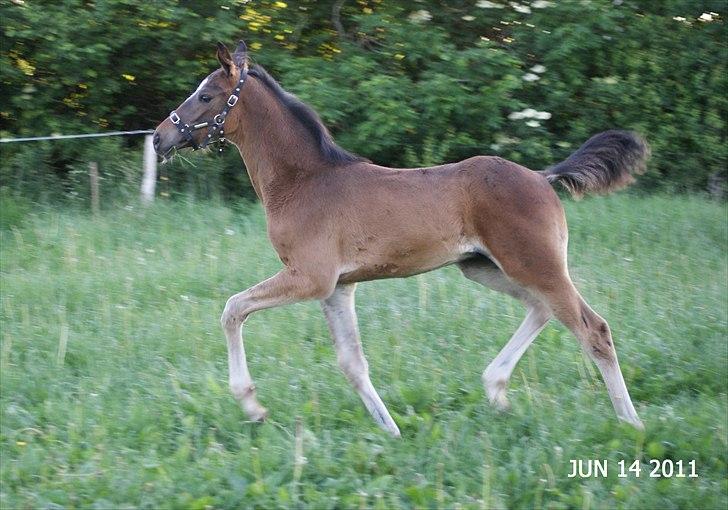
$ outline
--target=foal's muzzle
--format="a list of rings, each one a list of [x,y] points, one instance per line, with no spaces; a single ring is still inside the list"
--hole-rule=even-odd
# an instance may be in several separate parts
[[[156,129],[153,135],[153,146],[156,153],[163,158],[168,156],[176,149],[181,149],[190,146],[189,141],[180,136],[180,135],[168,119],[165,119]]]

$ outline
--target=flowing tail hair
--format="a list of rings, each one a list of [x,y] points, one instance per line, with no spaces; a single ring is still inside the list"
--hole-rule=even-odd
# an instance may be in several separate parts
[[[634,181],[633,174],[642,174],[646,168],[646,163],[650,155],[650,148],[646,141],[635,132],[618,130],[609,130],[593,136],[565,160],[541,172],[550,183],[559,182],[574,196],[578,198],[587,193],[605,194],[627,186]]]

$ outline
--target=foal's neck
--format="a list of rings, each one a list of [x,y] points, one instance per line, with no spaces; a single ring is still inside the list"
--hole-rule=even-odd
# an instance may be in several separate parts
[[[254,188],[267,210],[279,205],[290,197],[295,187],[304,179],[310,175],[327,171],[333,166],[324,160],[317,148],[313,138],[266,86],[255,77],[250,76],[240,97],[241,108],[237,108],[237,127],[228,137],[237,146],[246,166]]]

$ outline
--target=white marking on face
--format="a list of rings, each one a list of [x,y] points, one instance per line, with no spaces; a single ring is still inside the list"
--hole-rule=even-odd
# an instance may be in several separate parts
[[[209,80],[209,76],[202,81],[194,92],[189,96],[188,100],[190,99],[200,92],[208,82]]]

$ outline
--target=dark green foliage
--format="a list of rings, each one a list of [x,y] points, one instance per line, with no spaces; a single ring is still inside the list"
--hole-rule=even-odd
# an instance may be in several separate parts
[[[189,94],[203,77],[215,68],[214,42],[245,38],[256,61],[264,65],[284,86],[315,107],[343,147],[382,164],[397,166],[425,165],[460,159],[476,154],[497,154],[538,170],[562,160],[591,135],[611,128],[634,129],[644,134],[653,147],[653,160],[638,185],[646,190],[704,191],[710,181],[725,182],[727,101],[725,3],[720,0],[505,2],[466,2],[367,0],[346,2],[280,1],[223,2],[131,1],[87,2],[67,0],[58,2],[11,2],[0,8],[4,26],[0,70],[0,136],[10,136],[152,128]],[[75,174],[95,156],[105,179],[116,188],[138,183],[139,137],[104,143],[94,141],[2,146],[1,184],[37,198],[52,199],[76,190]],[[169,189],[236,197],[251,191],[233,150],[231,155],[192,166],[180,160],[166,169]],[[117,163],[108,164],[99,154],[112,161],[126,161],[128,176]]]

